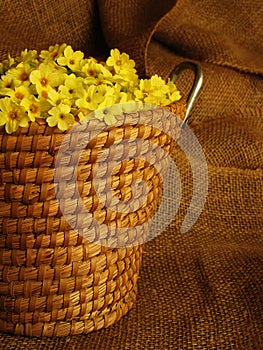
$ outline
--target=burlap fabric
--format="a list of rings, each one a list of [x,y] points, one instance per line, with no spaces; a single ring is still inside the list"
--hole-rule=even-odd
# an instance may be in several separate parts
[[[76,336],[63,339],[33,339],[0,334],[2,349],[178,349],[238,349],[263,349],[263,247],[262,243],[263,219],[263,107],[262,103],[263,75],[263,1],[192,1],[188,0],[168,1],[133,0],[128,2],[119,0],[83,1],[9,1],[2,3],[0,22],[0,53],[3,58],[9,50],[16,54],[23,48],[41,48],[57,42],[67,42],[75,48],[80,48],[88,54],[103,57],[109,48],[116,47],[129,53],[136,60],[141,76],[157,73],[167,77],[178,62],[189,59],[200,63],[205,77],[202,92],[191,115],[190,124],[206,155],[209,174],[209,188],[207,200],[200,218],[189,232],[181,235],[180,228],[191,198],[191,168],[180,148],[175,148],[174,155],[183,186],[181,205],[169,227],[157,238],[146,245],[139,285],[139,292],[136,307],[112,327],[84,336]],[[191,77],[186,73],[177,84],[185,95],[191,83]],[[173,178],[168,179],[173,187]]]

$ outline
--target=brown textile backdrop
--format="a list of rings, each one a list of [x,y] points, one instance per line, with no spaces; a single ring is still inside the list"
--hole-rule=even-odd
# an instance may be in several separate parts
[[[183,191],[180,207],[169,227],[158,237],[146,245],[140,279],[138,300],[135,308],[114,326],[88,335],[69,337],[65,339],[33,339],[0,334],[0,349],[76,349],[99,350],[158,349],[263,350],[263,150],[263,2],[259,0],[252,1],[242,0],[224,1],[212,0],[202,1],[180,0],[97,0],[42,0],[6,0],[1,3],[0,22],[0,57],[6,57],[7,51],[16,54],[25,48],[46,49],[50,44],[66,42],[90,55],[103,58],[110,48],[117,47],[135,59],[141,76],[148,76],[157,73],[167,78],[176,64],[186,59],[199,62],[204,72],[204,83],[201,94],[191,115],[190,125],[202,146],[207,158],[209,177],[209,189],[206,203],[199,219],[189,232],[181,235],[180,227],[191,198],[191,170],[184,155],[177,147],[173,155],[180,172]],[[191,73],[185,73],[177,84],[186,96],[192,81]],[[169,177],[169,184],[173,187],[173,178]]]

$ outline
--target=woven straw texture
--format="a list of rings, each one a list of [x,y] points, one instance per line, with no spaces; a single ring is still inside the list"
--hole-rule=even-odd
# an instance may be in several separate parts
[[[179,119],[169,110],[176,111],[183,118],[185,111],[185,102],[182,98],[177,104],[171,105],[166,111],[162,108],[135,113],[127,114],[123,126],[108,128],[103,121],[92,120],[65,133],[56,128],[48,127],[44,121],[33,122],[26,128],[21,128],[11,135],[6,134],[4,127],[0,127],[0,171],[1,175],[0,194],[1,231],[0,269],[1,273],[0,292],[0,330],[11,333],[30,336],[64,336],[86,333],[111,325],[130,310],[136,298],[137,282],[142,256],[142,242],[146,240],[148,232],[148,221],[154,214],[161,196],[163,180],[155,168],[156,164],[163,168],[167,167],[167,159],[179,131]],[[141,200],[143,204],[137,209],[130,208],[128,214],[109,209],[109,192],[106,187],[108,175],[112,177],[110,193],[121,201],[126,201],[133,197],[134,205]],[[148,187],[148,193],[138,191],[133,195],[132,184],[137,181],[144,181]],[[121,148],[110,148],[110,146],[137,138],[148,141],[141,148],[135,143],[124,143]],[[101,171],[100,184],[106,176],[105,188],[98,190],[95,183],[95,171]],[[113,226],[126,229],[112,235],[110,230],[105,230]],[[82,203],[91,217],[83,222]],[[174,131],[174,139],[162,131],[166,128]],[[95,167],[101,155],[103,169]],[[80,153],[79,146],[90,139],[85,148]],[[72,181],[73,174],[77,172],[76,181]],[[101,202],[100,193],[107,197]],[[73,216],[74,225],[69,219],[69,215]],[[92,136],[96,130],[101,130],[96,136]],[[144,120],[143,124],[138,124],[137,120]],[[137,159],[145,155],[147,160]],[[56,191],[59,186],[61,195]]]
[[[198,350],[259,350],[263,349],[263,246],[262,242],[263,220],[263,158],[263,107],[262,102],[263,80],[263,28],[262,24],[263,10],[262,1],[200,1],[180,0],[176,1],[134,0],[127,2],[116,0],[86,1],[45,1],[9,1],[3,2],[0,25],[1,31],[0,45],[2,57],[10,50],[17,53],[24,47],[37,48],[66,40],[76,48],[80,47],[89,54],[103,56],[108,48],[116,47],[127,52],[135,59],[142,76],[157,73],[167,78],[177,63],[188,58],[201,64],[205,77],[202,92],[191,114],[190,123],[206,154],[209,173],[209,188],[207,200],[201,216],[191,231],[182,235],[179,230],[189,203],[191,193],[191,169],[184,154],[176,146],[173,155],[181,174],[181,181],[185,184],[180,207],[169,227],[158,237],[146,245],[143,256],[136,305],[129,313],[113,326],[85,335],[48,339],[10,336],[2,333],[0,337],[2,349],[58,349],[119,350],[138,349],[157,350],[161,349]],[[186,96],[192,81],[187,75],[179,79],[178,86]],[[169,177],[169,185],[174,186],[174,179]],[[103,33],[104,39],[96,33]]]

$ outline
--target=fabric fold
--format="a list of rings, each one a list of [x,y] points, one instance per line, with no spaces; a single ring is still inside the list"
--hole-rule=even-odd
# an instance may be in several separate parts
[[[263,75],[263,66],[262,62],[263,54],[263,26],[259,24],[259,20],[263,15],[263,7],[261,1],[249,2],[245,1],[219,2],[215,0],[204,1],[178,0],[175,6],[160,20],[156,29],[155,38],[165,45],[169,47],[177,54],[187,58],[232,68],[239,71]]]

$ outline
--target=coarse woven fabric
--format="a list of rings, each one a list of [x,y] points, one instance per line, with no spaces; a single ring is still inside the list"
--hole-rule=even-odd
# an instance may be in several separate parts
[[[1,3],[0,17],[1,21],[0,28],[1,37],[0,42],[0,58],[6,58],[8,53],[15,56],[25,49],[37,49],[35,50],[47,49],[50,45],[66,43],[72,46],[74,50],[83,50],[87,55],[91,52],[95,56],[101,55],[105,49],[105,45],[100,25],[98,19],[98,10],[95,0],[72,0],[68,1],[62,0],[55,1],[50,0],[44,1],[39,0],[29,1],[24,0],[20,1],[7,0]]]
[[[184,60],[198,61],[204,72],[204,84],[199,98],[191,114],[190,124],[203,149],[207,159],[209,179],[209,189],[206,203],[199,219],[189,232],[181,235],[180,228],[191,198],[192,182],[191,168],[184,154],[176,147],[173,155],[180,173],[183,191],[180,206],[170,226],[157,238],[146,245],[140,277],[138,299],[135,308],[117,323],[111,327],[88,335],[69,337],[65,339],[41,339],[0,335],[0,348],[12,350],[17,349],[77,349],[98,350],[133,349],[226,350],[263,350],[263,246],[262,242],[263,228],[263,107],[262,102],[263,80],[263,2],[259,0],[253,1],[202,1],[180,0],[176,1],[146,0],[98,0],[97,5],[91,1],[17,1],[5,1],[1,8],[0,23],[0,54],[4,58],[9,50],[16,54],[23,48],[44,48],[56,42],[66,42],[88,54],[103,57],[109,48],[117,47],[135,59],[141,76],[149,76],[156,73],[167,78],[176,64]],[[186,72],[178,82],[178,87],[186,96],[193,78]],[[168,180],[171,189],[174,183],[170,176]]]

